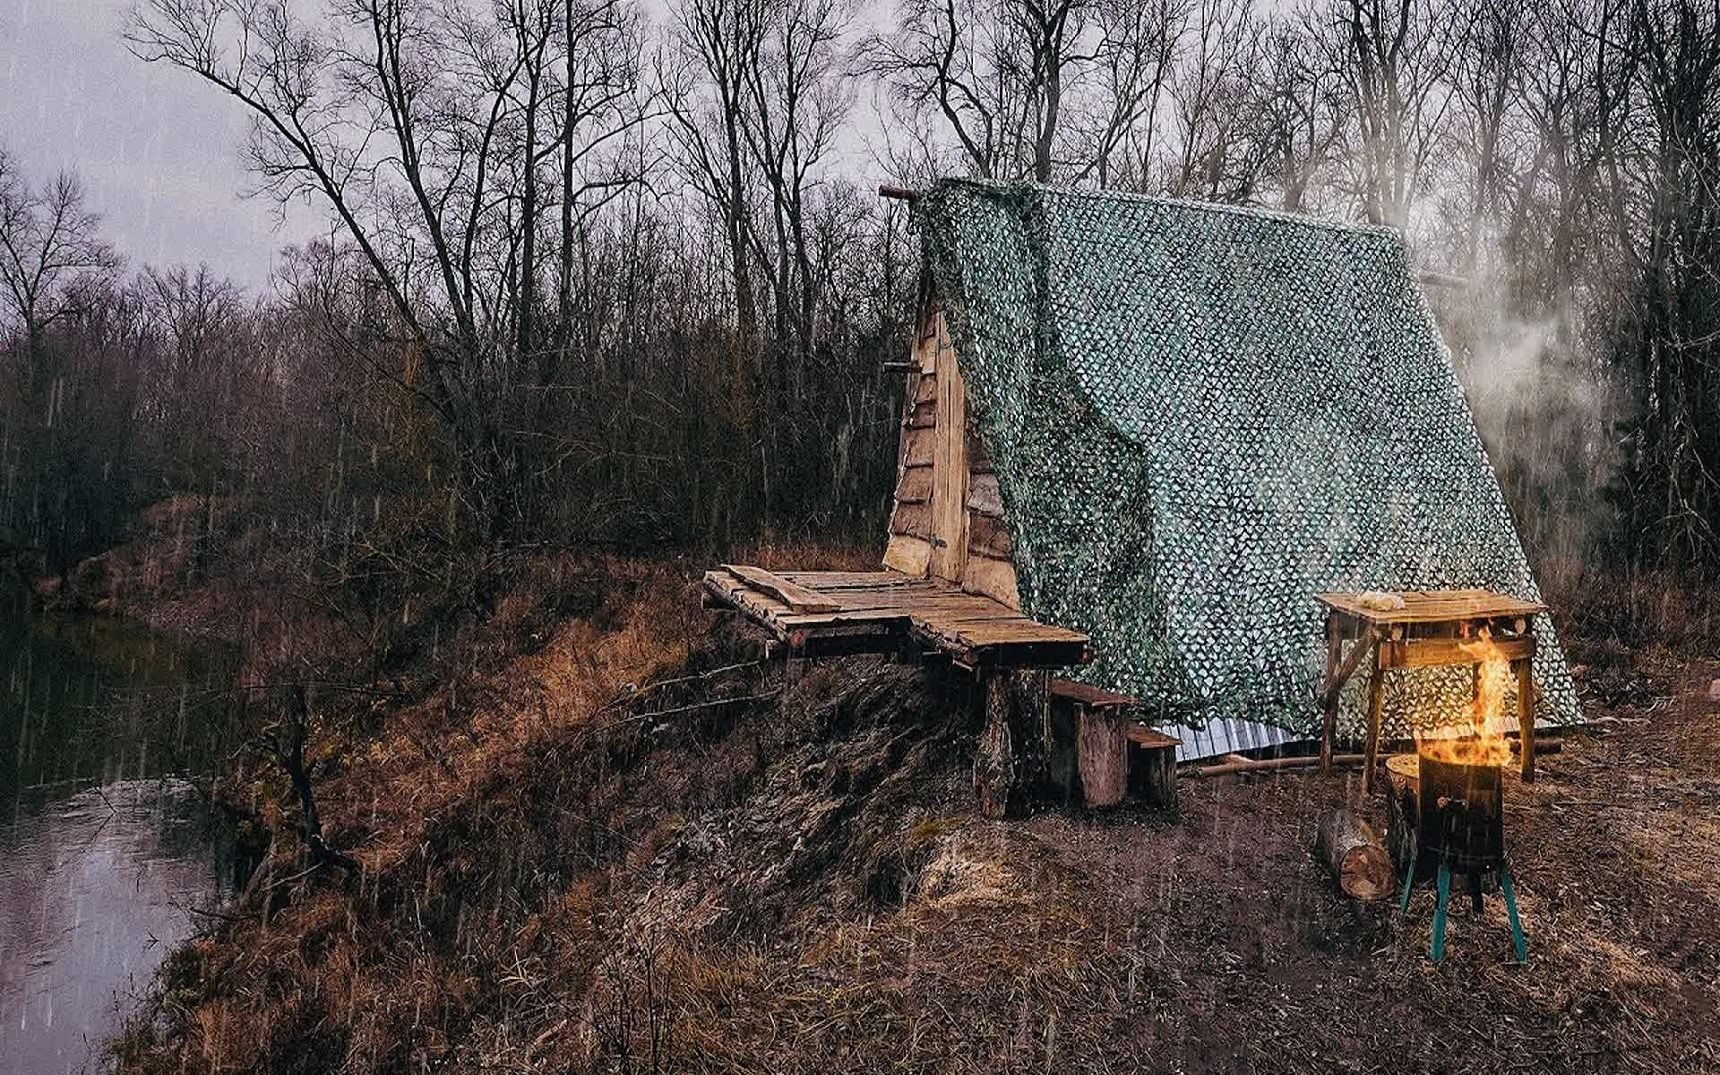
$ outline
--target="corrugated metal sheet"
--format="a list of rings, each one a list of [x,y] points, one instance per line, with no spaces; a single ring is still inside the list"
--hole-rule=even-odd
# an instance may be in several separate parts
[[[1159,729],[1182,740],[1177,752],[1177,762],[1193,761],[1234,752],[1243,752],[1275,746],[1304,739],[1295,733],[1269,725],[1242,719],[1213,720],[1200,730],[1178,725]]]
[[[1296,742],[1315,743],[1314,739],[1303,737],[1276,727],[1246,720],[1215,720],[1199,731],[1182,725],[1154,729],[1183,740],[1177,750],[1177,763],[1196,761],[1229,753],[1241,753]],[[1561,728],[1559,724],[1543,719],[1536,722],[1537,730]],[[1339,744],[1338,752],[1360,749],[1352,745]],[[1513,718],[1504,730],[1515,733],[1517,725]]]

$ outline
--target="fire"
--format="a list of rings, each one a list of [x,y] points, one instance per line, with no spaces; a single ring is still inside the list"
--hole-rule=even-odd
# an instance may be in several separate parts
[[[1460,650],[1477,663],[1475,694],[1459,723],[1436,728],[1425,735],[1417,734],[1418,754],[1449,763],[1476,766],[1505,766],[1512,760],[1512,746],[1502,731],[1506,725],[1501,719],[1504,699],[1514,679],[1509,661],[1483,630],[1475,640],[1459,643]]]

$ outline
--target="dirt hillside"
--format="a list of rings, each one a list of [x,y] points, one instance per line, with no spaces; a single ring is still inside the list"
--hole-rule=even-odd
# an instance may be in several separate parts
[[[1507,821],[1532,963],[1515,967],[1499,898],[1479,917],[1455,910],[1444,966],[1425,958],[1433,897],[1422,892],[1401,924],[1391,902],[1359,906],[1342,898],[1309,853],[1318,812],[1355,795],[1354,775],[1185,781],[1180,816],[1048,810],[1021,822],[978,818],[968,785],[974,731],[968,684],[946,673],[859,658],[812,667],[761,663],[749,641],[696,605],[674,573],[652,572],[553,628],[505,602],[493,623],[497,653],[467,680],[377,719],[378,732],[326,757],[320,795],[331,841],[361,862],[358,876],[302,875],[282,835],[274,866],[232,918],[171,961],[158,1000],[117,1049],[121,1071],[1104,1071],[1679,1072],[1720,1070],[1720,729],[1707,688],[1720,667],[1650,665],[1612,649],[1586,673],[1596,729],[1570,737],[1531,787],[1507,778]],[[291,831],[259,784],[264,813]]]

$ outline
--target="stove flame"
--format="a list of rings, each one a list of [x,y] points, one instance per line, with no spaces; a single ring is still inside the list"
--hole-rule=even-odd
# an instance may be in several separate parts
[[[1447,763],[1474,766],[1506,766],[1512,761],[1513,749],[1503,730],[1508,726],[1502,719],[1503,702],[1515,679],[1509,661],[1494,643],[1485,628],[1476,639],[1459,643],[1460,650],[1476,663],[1476,687],[1473,699],[1457,722],[1432,729],[1416,736],[1418,754]]]

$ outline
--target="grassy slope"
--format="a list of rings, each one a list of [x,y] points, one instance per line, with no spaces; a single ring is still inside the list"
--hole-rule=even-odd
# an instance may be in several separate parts
[[[380,733],[330,760],[321,796],[332,839],[363,862],[363,877],[346,884],[297,878],[283,851],[267,920],[233,922],[171,960],[159,1002],[119,1046],[123,1071],[696,1070],[1500,1071],[1712,1070],[1719,1064],[1720,878],[1711,861],[1720,833],[1720,740],[1706,695],[1710,667],[1676,668],[1662,689],[1608,691],[1626,722],[1574,739],[1531,789],[1509,783],[1508,818],[1534,963],[1514,968],[1497,898],[1478,920],[1458,910],[1444,967],[1425,961],[1430,896],[1399,926],[1391,908],[1344,902],[1308,854],[1316,814],[1353,791],[1346,776],[1186,783],[1181,819],[1050,811],[1023,823],[976,818],[967,785],[972,736],[966,685],[945,676],[862,659],[790,670],[754,663],[751,648],[697,608],[684,565],[603,564],[604,596],[556,626],[529,589],[505,599],[475,643],[474,671],[417,703],[379,714]],[[1601,647],[1593,680],[1640,685],[1629,652]]]

